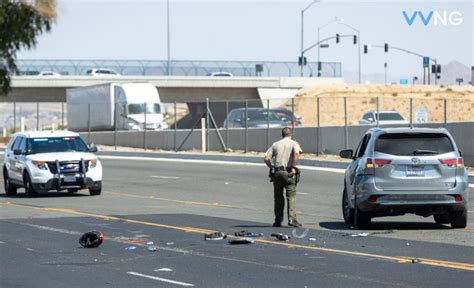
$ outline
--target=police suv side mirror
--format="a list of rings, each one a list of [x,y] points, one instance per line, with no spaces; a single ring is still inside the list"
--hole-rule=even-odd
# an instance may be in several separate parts
[[[339,154],[341,158],[348,159],[352,159],[353,157],[353,150],[341,150]]]
[[[89,152],[94,153],[98,152],[98,148],[96,146],[92,146],[90,147],[89,148]]]
[[[25,154],[25,151],[24,151],[20,149],[14,149],[13,154],[16,155],[20,155]]]

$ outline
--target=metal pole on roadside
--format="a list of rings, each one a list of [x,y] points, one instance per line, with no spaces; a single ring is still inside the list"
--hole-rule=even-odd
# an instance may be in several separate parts
[[[144,133],[143,134],[143,149],[146,150],[147,148],[146,142],[147,124],[147,104],[146,102],[142,105],[144,105],[144,120],[143,129]]]
[[[344,97],[344,112],[345,130],[345,149],[348,149],[348,123],[347,106],[347,97]]]
[[[171,1],[167,0],[167,75],[170,76],[171,74],[171,53],[170,34],[170,2]]]
[[[444,128],[447,128],[447,100],[445,97],[444,102]]]
[[[226,121],[226,125],[225,130],[226,128],[226,134],[225,139],[226,147],[229,148],[229,136],[228,121]],[[228,117],[229,113],[229,101],[226,101],[226,118]]]
[[[320,141],[321,133],[320,128],[321,130],[320,121],[320,99],[318,96],[317,101],[317,153],[315,154],[319,155],[321,154],[320,147]]]
[[[410,105],[410,127],[412,130],[413,126],[413,98],[410,98],[410,103],[409,101]]]
[[[39,102],[37,102],[36,105],[36,115],[37,117],[36,122],[37,126],[36,124],[36,130],[38,131],[40,130],[39,115]]]
[[[209,111],[210,109],[209,104],[209,100],[210,99],[206,98],[206,143],[207,151],[210,151],[210,135],[209,131],[210,127],[210,118]]]
[[[178,126],[177,119],[177,103],[175,100],[174,105],[174,151],[178,150],[177,149],[177,124]]]
[[[13,102],[13,133],[16,133],[16,102]]]
[[[88,122],[87,120],[88,126],[88,145],[90,145],[91,141],[91,105],[89,102],[88,107]]]
[[[293,136],[295,134],[294,129],[294,121],[295,123],[294,114],[294,108],[295,104],[294,102],[294,98],[290,99],[293,101],[291,101],[292,105],[292,109],[291,124]]]
[[[267,99],[267,121],[266,138],[266,148],[270,147],[269,146],[269,141],[270,143],[269,136],[269,117],[270,101],[271,100]]]
[[[115,103],[114,116],[114,149],[117,150],[117,124],[118,126],[117,119],[118,118],[117,115],[118,115],[117,112],[119,105],[118,103]]]
[[[248,151],[248,100],[246,100],[245,103],[245,153],[249,152]]]
[[[376,100],[376,126],[378,129],[379,125],[379,117],[380,119],[379,114],[379,98],[377,95]]]
[[[61,105],[61,130],[65,130],[64,119],[64,102],[62,102]]]

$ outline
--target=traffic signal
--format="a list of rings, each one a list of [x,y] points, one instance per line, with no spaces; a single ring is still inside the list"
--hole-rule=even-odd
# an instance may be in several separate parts
[[[322,62],[320,61],[318,61],[318,71],[321,71],[322,69]]]
[[[307,64],[307,58],[305,57],[303,57],[303,62],[301,57],[301,55],[298,59],[298,65],[300,66],[304,65],[305,67]]]
[[[339,43],[340,41],[340,35],[338,34],[336,34],[336,43]]]
[[[384,46],[384,51],[387,52],[388,52],[388,43],[385,43]]]
[[[364,54],[367,54],[368,52],[368,45],[364,45],[364,49],[363,47],[364,51]]]
[[[353,37],[353,43],[354,45],[357,44],[357,37],[355,34]]]
[[[440,64],[434,65],[433,63],[432,68],[432,73],[435,74],[440,74],[441,72],[441,66]]]

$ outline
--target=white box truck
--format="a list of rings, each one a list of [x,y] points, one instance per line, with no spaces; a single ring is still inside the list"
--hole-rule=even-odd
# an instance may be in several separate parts
[[[68,130],[77,131],[88,131],[90,126],[90,131],[107,131],[114,130],[116,125],[117,130],[160,130],[168,128],[165,117],[162,112],[162,106],[158,91],[154,85],[150,83],[110,83],[108,84],[96,85],[77,88],[66,89]]]

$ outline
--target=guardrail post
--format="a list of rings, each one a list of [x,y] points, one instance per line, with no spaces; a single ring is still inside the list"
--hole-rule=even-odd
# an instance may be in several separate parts
[[[445,97],[444,102],[444,126],[446,129],[447,125],[447,100]]]
[[[206,120],[205,118],[201,118],[201,141],[202,153],[205,153],[206,151]]]
[[[146,102],[142,105],[144,105],[144,122],[143,127],[144,131],[143,136],[143,149],[146,150],[147,148],[146,141],[147,125],[147,104]]]
[[[292,132],[294,136],[294,124],[295,120],[294,118],[294,114],[295,108],[294,110],[295,105],[294,98],[292,98],[291,101],[292,105],[291,103],[292,109],[292,118],[291,116],[292,120],[291,118],[292,124],[291,122]]]
[[[36,119],[37,117],[36,122],[36,130],[38,131],[40,130],[39,117],[39,102],[37,102],[36,105],[36,117],[37,115]]]
[[[16,102],[13,102],[13,133],[16,133]]]
[[[246,100],[245,103],[245,153],[249,152],[248,151],[248,100]]]
[[[379,105],[379,96],[377,96],[376,99],[376,119],[377,117],[376,122],[376,126],[378,129],[379,125],[379,119],[380,121],[379,112],[380,112]]]
[[[209,111],[210,109],[209,104],[209,100],[210,99],[206,98],[206,133],[206,143],[207,151],[210,151],[210,135],[209,131],[210,125],[210,118]]]
[[[172,150],[176,151],[177,149],[177,117],[177,103],[175,100],[174,105],[174,143],[174,149]]]
[[[114,149],[117,150],[117,124],[118,126],[117,120],[118,116],[117,112],[119,108],[119,103],[115,103],[114,116]]]
[[[413,100],[414,99],[410,98],[410,103],[409,101],[410,105],[410,127],[412,130],[413,126],[413,110],[412,112],[413,108]]]
[[[91,143],[91,111],[90,107],[91,109],[91,105],[89,102],[88,107],[88,122],[87,120],[88,126],[88,145],[92,144]]]
[[[347,106],[347,97],[344,97],[344,112],[345,130],[345,149],[348,149],[348,123]]]
[[[67,130],[65,129],[64,120],[64,102],[62,102],[61,105],[61,130]]]
[[[319,155],[321,154],[320,145],[321,130],[320,123],[320,99],[318,96],[317,101],[317,149],[316,154]]]
[[[229,136],[228,121],[226,121],[226,128],[225,126],[226,132],[226,141],[225,139],[226,147],[230,148],[229,147]],[[229,101],[226,101],[226,120],[229,114]]]

